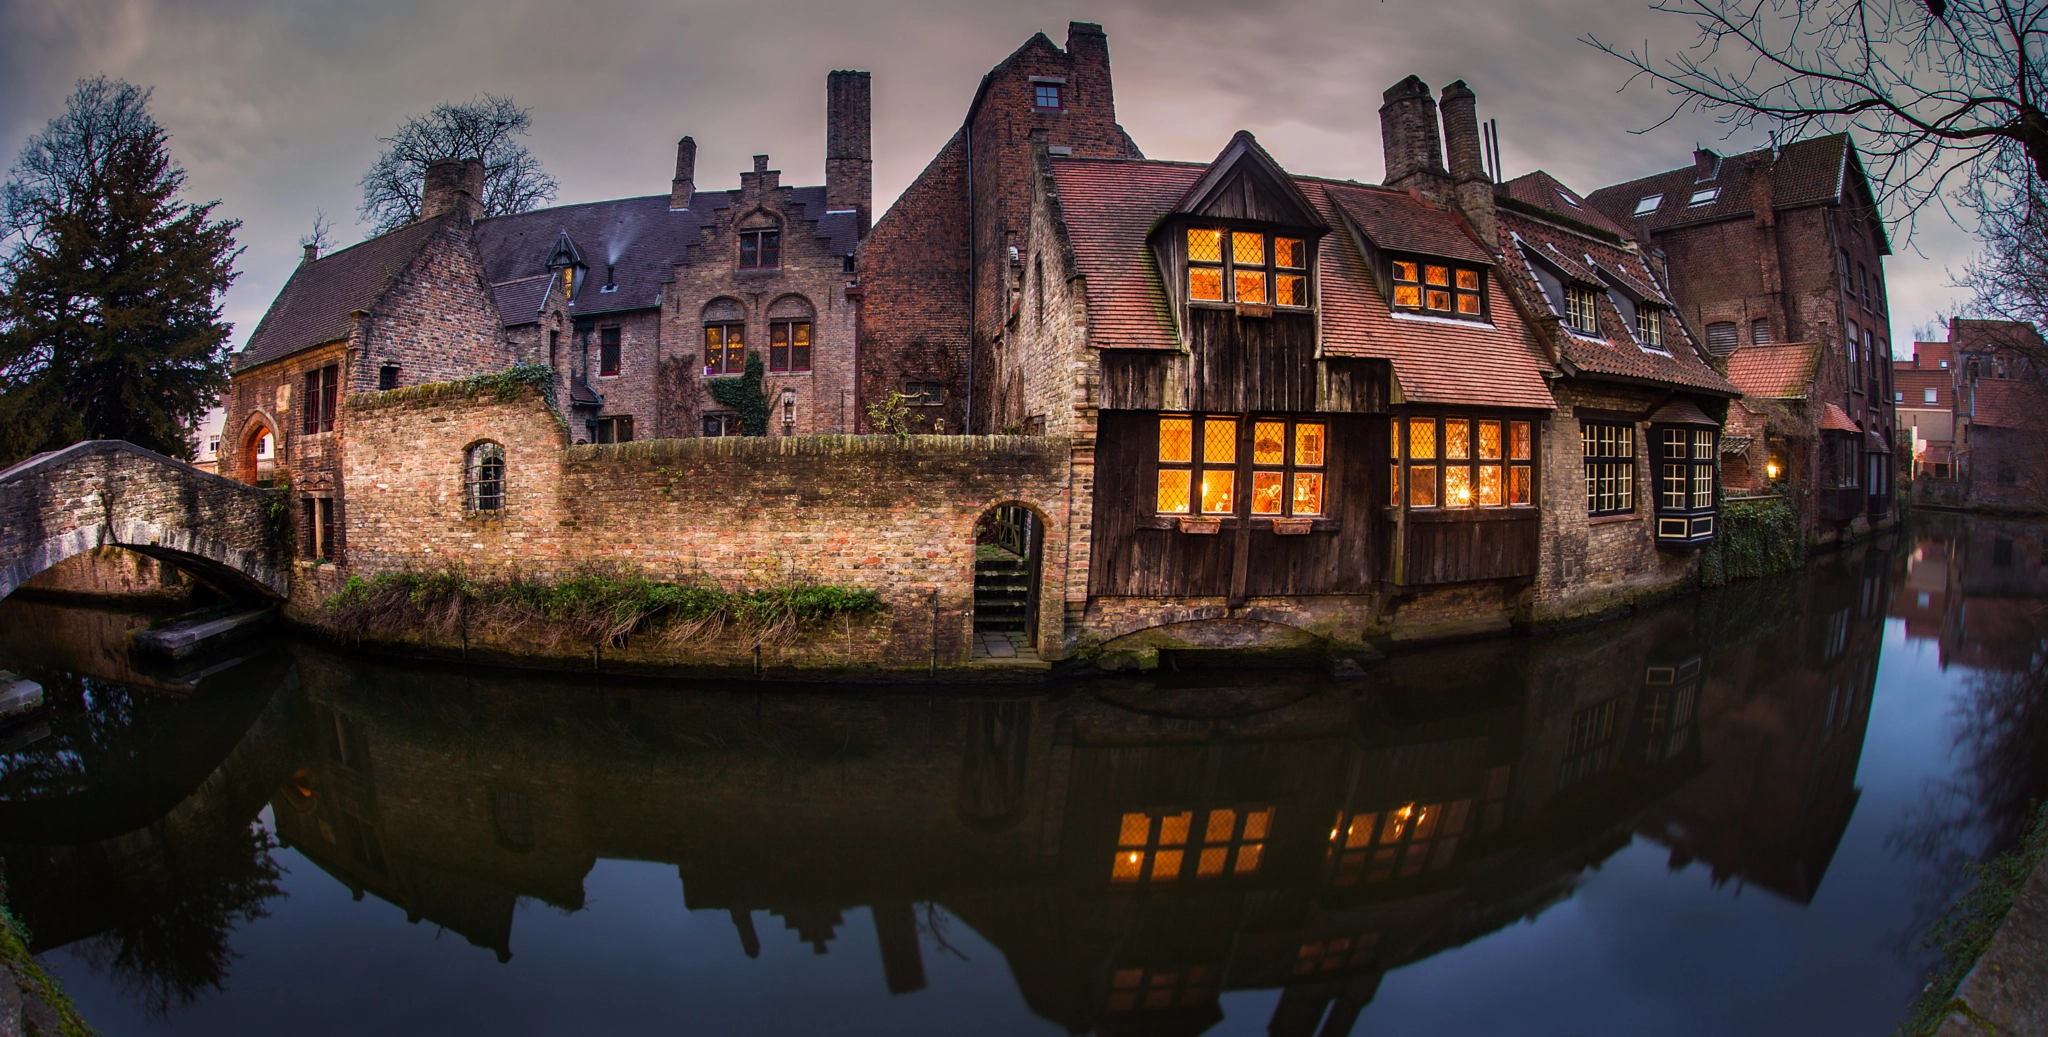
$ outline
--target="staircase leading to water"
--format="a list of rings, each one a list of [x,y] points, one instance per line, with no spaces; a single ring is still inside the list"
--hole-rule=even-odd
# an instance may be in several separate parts
[[[1028,618],[1031,574],[1026,560],[1006,550],[984,544],[977,552],[975,581],[973,630],[977,633],[1025,632]]]

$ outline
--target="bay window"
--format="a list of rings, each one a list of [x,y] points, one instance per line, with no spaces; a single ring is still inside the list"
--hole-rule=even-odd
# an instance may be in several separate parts
[[[1635,484],[1635,427],[1631,424],[1585,421],[1581,423],[1582,454],[1584,459],[1588,514],[1593,517],[1630,513],[1635,510],[1634,492]]]
[[[1712,428],[1652,425],[1651,440],[1655,443],[1657,524],[1655,537],[1660,545],[1690,545],[1713,539],[1718,449],[1717,432]]]

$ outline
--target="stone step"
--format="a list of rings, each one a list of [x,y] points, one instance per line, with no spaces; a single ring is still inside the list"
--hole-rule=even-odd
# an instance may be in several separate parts
[[[1012,585],[1002,586],[994,586],[977,584],[975,591],[975,596],[977,600],[985,598],[1029,598],[1029,587]]]
[[[1012,574],[1029,576],[1029,565],[1023,562],[980,560],[976,563],[976,574]]]
[[[159,627],[134,632],[130,635],[135,648],[145,653],[180,659],[256,632],[271,624],[276,610],[267,608],[239,612],[224,616],[204,615],[190,619],[176,620]]]
[[[1026,629],[1024,619],[985,619],[977,617],[974,626],[975,633],[1022,631]]]

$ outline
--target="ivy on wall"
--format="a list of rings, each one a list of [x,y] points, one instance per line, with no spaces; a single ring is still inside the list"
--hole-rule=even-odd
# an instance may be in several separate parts
[[[1805,564],[1807,546],[1794,509],[1782,497],[1757,501],[1737,502],[1723,500],[1718,512],[1716,539],[1703,550],[1701,565],[1701,583],[1710,587],[1796,569]]]
[[[763,389],[764,365],[757,351],[747,351],[742,376],[708,379],[704,384],[712,398],[720,404],[733,408],[739,413],[742,435],[747,436],[766,436],[768,427],[769,415],[769,400]]]

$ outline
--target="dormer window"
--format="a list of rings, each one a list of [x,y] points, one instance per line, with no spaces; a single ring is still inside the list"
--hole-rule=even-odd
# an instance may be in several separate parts
[[[744,269],[759,269],[779,267],[780,231],[765,230],[761,231],[748,231],[740,233],[740,251],[739,268]]]
[[[1306,240],[1269,235],[1259,232],[1193,228],[1188,230],[1188,297],[1190,301],[1302,307],[1308,306]]]
[[[1566,304],[1565,322],[1572,330],[1589,335],[1598,335],[1597,296],[1594,290],[1580,285],[1566,284],[1564,292]]]
[[[1662,312],[1660,308],[1646,305],[1638,307],[1636,317],[1636,331],[1639,342],[1645,348],[1660,350],[1664,348],[1663,339]]]
[[[1443,315],[1479,319],[1483,313],[1483,279],[1480,270],[1422,261],[1396,260],[1391,264],[1394,289],[1393,305],[1398,309],[1413,310]]]

